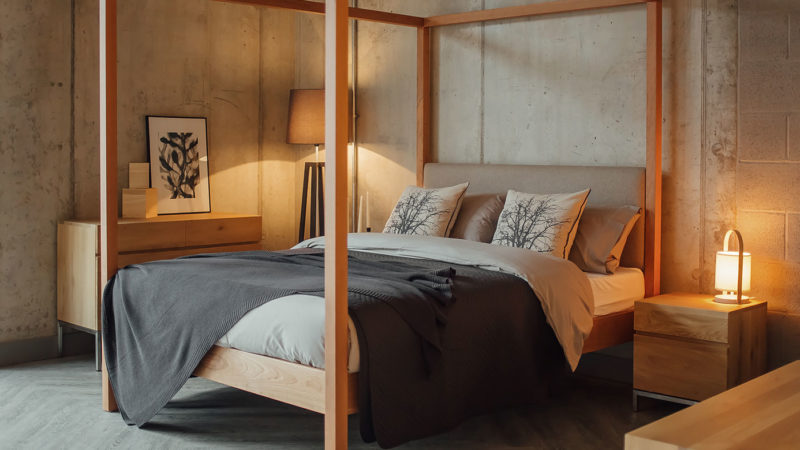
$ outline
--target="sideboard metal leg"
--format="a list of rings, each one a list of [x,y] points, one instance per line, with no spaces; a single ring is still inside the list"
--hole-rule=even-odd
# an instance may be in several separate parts
[[[60,321],[58,321],[57,324],[57,351],[58,357],[62,357],[63,355],[63,329],[62,325]]]
[[[101,372],[101,353],[102,349],[101,336],[100,330],[95,333],[95,359],[96,371]]]

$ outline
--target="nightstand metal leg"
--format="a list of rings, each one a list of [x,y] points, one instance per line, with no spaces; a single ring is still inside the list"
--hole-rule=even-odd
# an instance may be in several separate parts
[[[101,372],[101,351],[102,347],[101,342],[101,334],[99,330],[95,334],[95,361],[96,371]]]
[[[635,389],[633,391],[633,410],[638,412],[638,406],[639,398],[643,397],[685,405],[690,406],[698,403],[698,401],[657,393]]]

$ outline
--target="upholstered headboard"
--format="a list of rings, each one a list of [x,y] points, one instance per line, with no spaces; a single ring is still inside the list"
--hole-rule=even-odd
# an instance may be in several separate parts
[[[466,181],[470,182],[467,194],[496,193],[505,193],[509,188],[522,192],[547,194],[572,192],[590,188],[591,193],[588,199],[588,206],[612,206],[635,205],[645,209],[645,169],[636,167],[508,165],[427,163],[425,167],[424,178],[425,187],[441,187],[454,185]],[[644,222],[643,216],[638,222],[631,233],[621,259],[622,266],[643,268],[645,243]]]

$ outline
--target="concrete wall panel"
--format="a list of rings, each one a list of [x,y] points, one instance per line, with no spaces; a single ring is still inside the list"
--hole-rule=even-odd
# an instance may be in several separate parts
[[[289,101],[289,91],[295,86],[295,37],[297,30],[296,14],[292,12],[263,9],[261,14],[261,154],[259,159],[261,166],[261,213],[263,218],[264,244],[268,249],[285,249],[296,243],[296,219],[297,203],[300,197],[297,193],[301,181],[296,177],[295,168],[298,146],[286,144],[286,135]]]
[[[0,161],[0,252],[0,343],[49,336],[55,334],[56,250],[56,224],[73,213],[71,135],[71,2],[67,0],[44,2],[29,0],[1,0],[0,5]]]
[[[495,22],[486,25],[484,139],[485,160],[489,163],[644,166],[645,157],[645,31],[644,8],[633,6],[606,12],[591,12],[547,17]],[[528,2],[488,1],[488,8]]]

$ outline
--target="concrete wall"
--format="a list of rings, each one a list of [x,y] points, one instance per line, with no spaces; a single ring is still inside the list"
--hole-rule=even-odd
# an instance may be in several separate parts
[[[284,248],[292,242],[290,230],[294,228],[295,179],[291,176],[297,157],[291,146],[284,143],[289,90],[295,86],[295,37],[298,17],[295,13],[210,1],[182,0],[169,1],[149,0],[119,4],[119,182],[122,187],[127,185],[127,162],[147,161],[147,153],[144,120],[145,115],[199,116],[208,118],[210,184],[213,210],[246,213],[263,213],[265,245],[270,248]],[[97,6],[94,0],[76,0],[75,78],[76,82],[75,132],[76,140],[76,215],[81,218],[99,216],[97,112]],[[174,17],[181,17],[180,26],[174,26]]]
[[[289,90],[307,81],[295,63],[322,68],[322,53],[307,55],[305,46],[295,45],[307,18],[291,12],[196,0],[144,0],[119,4],[119,185],[127,186],[127,162],[146,161],[145,114],[207,116],[213,210],[263,214],[264,247],[284,249],[296,242],[297,164],[311,150],[285,144]],[[72,217],[95,218],[99,216],[98,95],[98,13],[96,0],[66,0],[40,1],[0,0],[0,158],[0,206],[5,213],[0,216],[0,327],[0,363],[52,356],[55,351],[56,267],[56,223]]]
[[[800,110],[796,87],[798,28],[792,19],[800,10],[795,1],[785,0],[736,0],[665,0],[664,7],[664,135],[663,290],[670,291],[713,292],[714,257],[728,228],[738,225],[755,257],[753,281],[755,294],[770,300],[770,364],[800,358],[800,322],[797,315],[800,303],[794,289],[800,282],[800,207],[795,206],[800,182],[800,152],[793,143],[795,117]],[[645,48],[644,7],[631,5],[608,12],[591,12],[435,29],[433,37],[434,79],[434,154],[437,161],[535,164],[644,165]],[[380,229],[404,186],[414,182],[414,98],[403,93],[415,90],[414,33],[395,27],[364,23],[359,29],[359,192],[371,191],[373,227]],[[525,4],[531,0],[475,0],[456,2],[361,0],[360,6],[419,15],[426,15]],[[740,65],[738,41],[740,30],[742,47]]]
[[[644,166],[645,159],[645,11],[641,5],[602,11],[437,28],[433,34],[434,100],[434,159],[443,162],[459,162]],[[710,22],[720,23],[727,6],[711,1],[704,12],[701,0],[665,2],[664,47],[664,285],[669,290],[710,290],[713,276],[713,254],[719,222],[734,222],[733,210],[707,212],[706,199],[717,203],[719,168],[711,148],[735,126],[735,119],[703,128],[704,119],[715,112],[703,106],[720,100],[703,92],[729,92],[721,87],[735,75],[704,77],[704,57],[732,51],[721,43],[735,41],[736,27],[718,30],[709,38]],[[414,183],[415,147],[415,100],[404,93],[415,91],[415,42],[413,31],[377,24],[362,24],[359,29],[359,193],[369,190],[374,201],[371,222],[381,228],[404,185]],[[371,0],[358,3],[362,6],[422,15],[525,4],[530,0],[497,0],[446,2]]]
[[[40,1],[32,0],[0,0],[0,162],[0,276],[0,342],[30,340],[55,334],[56,238],[56,223],[72,214],[71,93],[71,2],[67,0]]]
[[[738,225],[755,257],[753,284],[756,294],[769,299],[771,364],[800,357],[800,301],[792,288],[800,282],[800,207],[796,206],[800,152],[793,143],[800,104],[793,79],[796,68],[797,6],[790,0],[665,0],[664,33],[664,207],[663,290],[713,291],[714,255],[727,228]],[[264,247],[285,248],[295,242],[302,165],[313,158],[313,147],[284,144],[289,89],[324,87],[322,17],[196,0],[144,1],[120,4],[120,183],[127,183],[126,162],[146,159],[143,117],[147,114],[200,115],[208,117],[213,208],[264,214]],[[441,162],[619,165],[644,164],[644,8],[635,6],[613,10],[449,27],[434,31],[434,155]],[[4,296],[0,305],[0,342],[54,334],[55,223],[69,216],[98,216],[97,93],[97,13],[94,0],[55,1],[46,8],[40,2],[1,0],[0,59],[2,63],[0,153],[9,163],[2,165],[2,208],[21,212],[0,218],[0,259]],[[380,230],[402,189],[414,182],[415,144],[415,62],[416,42],[413,30],[365,22],[358,25],[359,194],[370,193],[372,227]],[[465,0],[457,3],[416,0],[359,0],[359,6],[422,16],[522,4],[531,0]],[[187,26],[171,28],[171,18],[179,15]]]
[[[800,293],[796,290],[800,283],[800,175],[800,86],[796,78],[800,70],[800,4],[792,0],[739,0],[740,55],[739,60],[739,94],[738,105],[740,150],[736,166],[736,201],[738,209],[737,223],[745,238],[745,245],[753,254],[753,287],[755,294],[768,300],[770,309],[770,345],[772,364],[780,363],[800,358]]]

